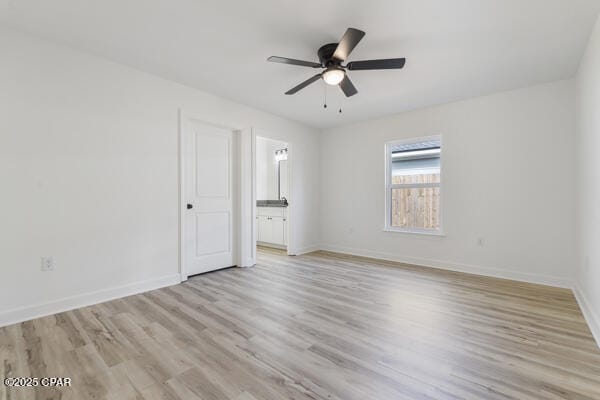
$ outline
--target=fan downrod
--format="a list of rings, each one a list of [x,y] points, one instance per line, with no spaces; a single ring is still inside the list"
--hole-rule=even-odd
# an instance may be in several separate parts
[[[340,66],[342,61],[334,58],[333,55],[338,47],[338,43],[329,43],[319,48],[317,53],[321,64],[324,68],[331,66]]]

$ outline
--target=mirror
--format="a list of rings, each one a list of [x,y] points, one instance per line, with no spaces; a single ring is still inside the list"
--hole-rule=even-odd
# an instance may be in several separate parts
[[[287,155],[287,143],[263,137],[256,136],[256,162],[257,196],[257,201],[266,200],[289,200],[288,166]]]
[[[288,172],[288,159],[279,161],[279,200],[289,199],[289,195]]]

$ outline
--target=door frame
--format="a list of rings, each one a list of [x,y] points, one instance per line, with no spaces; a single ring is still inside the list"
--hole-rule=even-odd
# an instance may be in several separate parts
[[[266,131],[256,129],[252,129],[252,151],[251,155],[252,161],[252,197],[253,201],[252,214],[252,253],[256,263],[256,254],[258,231],[258,224],[256,218],[256,184],[257,180],[256,175],[256,136],[287,143],[288,153],[288,186],[289,196],[291,200],[287,208],[287,238],[288,242],[287,247],[287,255],[292,256],[297,254],[292,227],[294,223],[295,218],[294,214],[295,206],[293,186],[293,171],[294,157],[293,144],[287,139],[273,135]]]
[[[232,152],[235,156],[233,161],[234,175],[232,185],[236,194],[232,206],[232,210],[236,216],[232,225],[233,233],[233,243],[232,247],[234,263],[238,266],[247,266],[253,259],[252,255],[248,256],[253,238],[248,236],[245,232],[251,231],[251,222],[250,218],[254,218],[253,214],[248,215],[248,211],[253,211],[249,205],[253,196],[252,189],[254,184],[244,184],[248,179],[253,179],[252,168],[247,168],[247,164],[251,161],[251,129],[242,127],[236,123],[230,123],[224,124],[200,113],[190,114],[180,108],[178,122],[178,159],[179,163],[178,202],[178,212],[179,230],[178,234],[179,256],[179,272],[181,282],[186,281],[188,277],[187,259],[185,246],[186,228],[187,193],[186,174],[187,155],[184,146],[186,136],[189,132],[191,122],[196,122],[231,131],[234,137]]]

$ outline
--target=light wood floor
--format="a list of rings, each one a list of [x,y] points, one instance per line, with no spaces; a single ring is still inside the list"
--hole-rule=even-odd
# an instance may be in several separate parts
[[[359,400],[374,399],[600,399],[600,354],[571,292],[567,290],[324,253],[288,258],[278,251],[262,250],[256,268],[230,269],[195,277],[183,284],[0,329],[0,376],[71,376],[74,386],[62,389],[9,389],[0,384],[1,399],[216,399],[220,400],[297,399]]]

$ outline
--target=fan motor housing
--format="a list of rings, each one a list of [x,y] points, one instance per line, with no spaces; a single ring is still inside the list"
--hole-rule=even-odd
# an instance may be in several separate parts
[[[337,50],[338,43],[330,43],[320,47],[318,51],[318,55],[320,62],[323,67],[336,66],[340,65],[342,61],[337,59],[333,58],[333,53],[334,55],[336,48]]]

